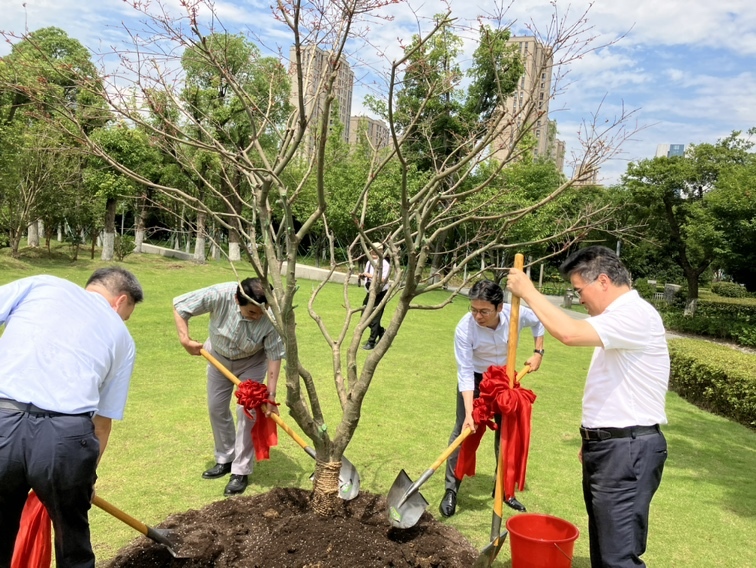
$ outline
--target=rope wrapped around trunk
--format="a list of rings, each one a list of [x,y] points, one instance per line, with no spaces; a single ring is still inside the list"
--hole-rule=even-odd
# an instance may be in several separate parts
[[[247,380],[238,385],[235,394],[238,404],[242,406],[247,417],[254,421],[251,433],[257,461],[269,460],[270,448],[277,445],[277,432],[276,423],[270,418],[265,416],[262,405],[279,406],[275,401],[269,399],[267,387],[262,383],[251,380]],[[249,412],[255,410],[255,417]]]
[[[342,462],[324,462],[318,460],[315,475],[313,491],[313,508],[316,514],[323,516],[332,516],[340,504],[338,496],[339,488],[339,480]]]
[[[477,449],[487,428],[498,430],[493,418],[498,415],[502,415],[502,427],[500,433],[500,461],[505,467],[504,493],[506,500],[514,496],[515,486],[520,490],[524,489],[531,430],[532,403],[536,400],[536,396],[531,390],[523,388],[513,379],[514,387],[510,388],[506,368],[502,366],[492,366],[485,372],[479,388],[480,396],[473,401],[473,419],[476,425],[476,432],[467,437],[461,447],[454,476],[461,481],[465,475],[470,476],[475,475]]]

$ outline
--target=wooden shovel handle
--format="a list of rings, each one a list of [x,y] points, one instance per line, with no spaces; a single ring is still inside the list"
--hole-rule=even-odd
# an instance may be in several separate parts
[[[431,465],[429,469],[435,471],[444,462],[448,459],[448,458],[461,444],[473,431],[469,428],[465,428],[460,434],[444,451],[435,462]]]
[[[204,348],[200,350],[200,354],[219,370],[223,375],[237,386],[241,385],[241,381],[227,368],[219,361],[207,351]],[[269,417],[280,427],[299,445],[304,449],[307,448],[307,443],[293,430],[286,424],[280,416],[272,412]]]
[[[200,349],[200,354],[214,366],[228,379],[238,387],[241,383],[240,379],[237,377],[219,361],[207,351],[203,348]]]
[[[96,495],[92,498],[92,504],[93,504],[125,523],[142,534],[146,536],[148,535],[149,527],[143,523]]]
[[[510,388],[514,387],[514,383],[516,372],[516,355],[518,342],[519,326],[520,298],[512,294],[509,328],[508,349],[507,367],[506,365],[507,372],[510,382]],[[514,260],[514,267],[518,269],[522,270],[524,266],[524,255],[517,253]]]

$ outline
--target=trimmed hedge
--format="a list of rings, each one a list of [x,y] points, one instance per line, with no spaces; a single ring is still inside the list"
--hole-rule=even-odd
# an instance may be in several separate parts
[[[716,282],[711,285],[711,291],[720,296],[731,298],[743,298],[751,296],[745,288],[745,287],[733,282]]]
[[[756,356],[738,351],[725,346],[701,340],[677,339],[669,342],[671,365],[670,388],[688,401],[706,410],[726,417],[752,428],[756,428]]]
[[[715,317],[726,317],[737,320],[743,323],[756,323],[756,298],[722,298],[715,299],[699,299],[696,311],[696,315]]]

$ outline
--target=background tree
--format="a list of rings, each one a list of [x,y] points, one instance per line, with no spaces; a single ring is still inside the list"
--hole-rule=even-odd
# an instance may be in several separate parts
[[[647,224],[648,236],[671,258],[679,265],[687,282],[687,299],[686,313],[694,314],[699,294],[699,284],[701,276],[729,245],[706,196],[715,188],[721,174],[748,162],[751,143],[741,138],[739,131],[734,133],[714,144],[703,144],[691,146],[682,157],[660,157],[629,164],[627,172],[622,179],[626,200],[634,209],[632,214],[638,222]]]
[[[69,153],[75,146],[74,140],[64,134],[70,124],[66,117],[56,112],[55,107],[63,106],[85,132],[90,133],[107,120],[108,114],[105,109],[101,83],[88,51],[77,41],[58,28],[50,27],[32,32],[13,45],[11,53],[0,61],[0,159],[5,165],[1,191],[13,192],[4,198],[6,215],[13,220],[11,241],[16,243],[14,250],[16,253],[19,238],[16,227],[21,224],[36,226],[38,218],[37,209],[45,191],[60,185],[52,180],[62,173],[51,160]],[[49,128],[55,129],[63,134],[50,134]],[[72,164],[66,161],[65,166],[69,169]]]
[[[756,156],[750,154],[744,164],[727,170],[718,178],[716,189],[706,196],[707,203],[716,219],[716,229],[723,235],[727,245],[717,266],[722,269],[738,283],[744,284],[750,292],[756,292],[756,250],[753,245],[756,241]]]

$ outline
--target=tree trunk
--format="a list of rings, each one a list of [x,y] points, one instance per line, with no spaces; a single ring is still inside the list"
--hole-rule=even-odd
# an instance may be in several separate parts
[[[206,238],[205,240],[206,226],[206,214],[203,212],[197,212],[197,223],[196,238],[194,254],[194,261],[199,264],[204,264],[206,261],[205,250]]]
[[[103,241],[101,260],[106,261],[112,261],[114,256],[115,228],[115,218],[117,202],[116,198],[108,198],[106,204],[105,228],[104,232]]]
[[[339,497],[339,475],[341,467],[341,462],[325,462],[317,461],[316,466],[315,477],[313,483],[313,496],[312,503],[313,509],[318,515],[326,517],[333,516],[343,507],[343,502]]]
[[[686,276],[688,287],[688,296],[684,312],[684,316],[694,316],[696,311],[699,293],[699,275],[696,273],[688,273]]]
[[[147,209],[145,196],[141,196],[140,199],[136,218],[135,239],[135,253],[142,253],[142,245],[145,240]]]
[[[11,249],[11,258],[19,258],[19,249],[21,237],[21,231],[17,231],[12,229],[9,232],[9,242]]]
[[[28,246],[31,248],[39,248],[39,229],[38,224],[35,219],[28,227]]]

